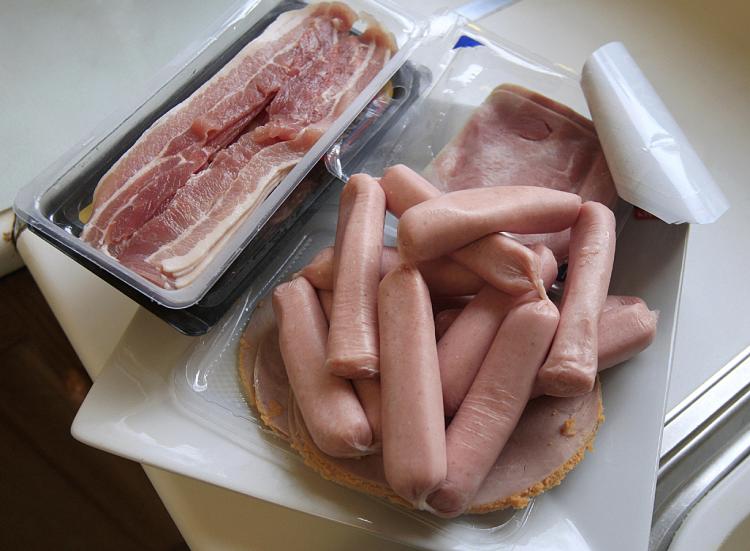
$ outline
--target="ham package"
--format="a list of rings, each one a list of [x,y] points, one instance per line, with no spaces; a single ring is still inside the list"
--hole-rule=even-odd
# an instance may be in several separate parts
[[[94,193],[92,213],[81,238],[142,276],[164,288],[182,288],[194,280],[209,263],[237,228],[261,203],[388,61],[396,47],[391,37],[375,23],[357,37],[349,31],[358,16],[343,3],[319,3],[280,15],[262,34],[242,49],[224,68],[186,99],[155,122],[100,180]]]
[[[334,247],[321,250],[310,263],[273,292],[273,310],[265,299],[256,308],[241,339],[239,370],[245,393],[267,426],[295,449],[310,467],[339,484],[446,518],[528,505],[530,498],[560,483],[591,448],[604,414],[598,372],[628,360],[653,342],[658,316],[638,297],[607,296],[615,250],[615,220],[611,207],[616,197],[592,124],[568,108],[516,86],[501,86],[480,106],[460,134],[439,154],[428,171],[432,182],[403,165],[387,168],[379,181],[365,174],[353,175],[342,192]],[[385,210],[399,218],[396,249],[382,246]],[[547,294],[566,258],[568,265],[564,291]]]

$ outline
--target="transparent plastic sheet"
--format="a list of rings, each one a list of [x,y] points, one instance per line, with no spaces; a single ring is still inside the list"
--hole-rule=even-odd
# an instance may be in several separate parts
[[[285,461],[293,460],[302,461],[286,442],[275,436],[261,421],[256,410],[249,405],[242,391],[237,368],[239,340],[254,309],[260,300],[270,300],[270,293],[275,286],[309,263],[318,251],[334,243],[340,186],[333,186],[326,195],[319,211],[303,226],[297,229],[279,250],[275,262],[269,265],[262,279],[208,335],[199,338],[187,352],[184,363],[177,366],[174,372],[175,395],[184,409],[192,415],[209,421],[215,429],[229,435],[236,441],[243,441],[243,434],[262,433],[265,442],[277,449]],[[439,519],[428,513],[403,509],[383,499],[371,497],[375,501],[428,527],[465,549],[488,549],[516,533],[524,524],[533,508],[533,503],[523,510],[505,510],[483,515],[468,515],[452,520]],[[389,224],[386,228],[386,242],[392,242],[395,237],[395,226]],[[352,524],[361,519],[362,514],[352,510]],[[256,451],[247,438],[245,442],[251,452]],[[316,497],[312,495],[308,497],[313,503]]]
[[[385,66],[279,184],[259,208],[250,214],[222,247],[211,263],[193,282],[181,289],[167,290],[147,281],[102,252],[77,239],[80,231],[79,213],[87,204],[100,177],[156,119],[182,100],[223,66],[246,43],[257,36],[280,13],[305,6],[303,2],[292,0],[242,0],[211,27],[206,37],[197,40],[155,80],[153,93],[139,101],[134,111],[120,111],[113,114],[88,138],[75,146],[18,193],[14,206],[15,213],[31,228],[90,269],[95,268],[154,303],[176,309],[190,307],[202,298],[248,244],[253,241],[267,222],[333,143],[400,67],[420,41],[424,32],[423,23],[409,11],[387,0],[351,0],[346,3],[361,15],[353,30],[360,33],[371,19],[376,20],[395,37],[399,49]],[[77,197],[74,205],[71,199],[73,195]]]

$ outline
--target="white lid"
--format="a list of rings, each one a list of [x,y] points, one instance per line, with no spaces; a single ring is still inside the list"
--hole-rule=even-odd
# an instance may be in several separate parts
[[[729,207],[728,201],[664,104],[623,44],[614,42],[601,47],[590,56],[584,65],[581,83],[588,105],[619,195],[624,199],[668,223],[693,223],[704,224],[716,221]]]

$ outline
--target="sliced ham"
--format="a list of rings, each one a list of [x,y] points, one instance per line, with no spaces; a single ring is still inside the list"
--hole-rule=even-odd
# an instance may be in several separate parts
[[[255,365],[253,386],[255,390],[256,406],[264,423],[283,438],[288,438],[289,434],[288,407],[289,393],[289,382],[280,349],[278,328],[274,326],[274,329],[268,332],[259,344]]]
[[[496,88],[474,112],[462,130],[439,154],[425,171],[427,178],[443,192],[480,187],[510,185],[531,185],[575,193],[581,196],[584,201],[597,201],[613,208],[617,199],[616,191],[592,122],[566,106],[519,86],[505,84]],[[526,244],[543,244],[549,247],[561,262],[566,257],[570,230],[555,233],[517,237]]]

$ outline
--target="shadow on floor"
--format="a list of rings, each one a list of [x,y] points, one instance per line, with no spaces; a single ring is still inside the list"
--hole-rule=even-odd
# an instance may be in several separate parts
[[[0,279],[0,496],[0,549],[76,549],[177,551],[188,548],[139,465],[78,443],[70,435],[70,427],[76,412],[91,385],[89,378],[27,270],[21,270]]]

